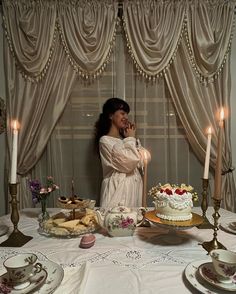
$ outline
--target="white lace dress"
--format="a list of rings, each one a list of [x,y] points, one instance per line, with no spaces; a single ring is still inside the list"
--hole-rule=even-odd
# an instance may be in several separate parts
[[[99,146],[103,172],[103,180],[101,189],[100,202],[100,207],[114,207],[120,204],[130,207],[137,207],[142,205],[142,189],[143,185],[142,180],[138,167],[142,166],[142,157],[136,146],[136,138],[130,137],[123,139],[116,138],[109,136],[104,136],[100,138]]]

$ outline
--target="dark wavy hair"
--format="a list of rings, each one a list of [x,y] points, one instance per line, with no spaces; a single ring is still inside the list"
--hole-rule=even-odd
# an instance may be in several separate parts
[[[128,104],[123,100],[119,98],[113,97],[115,98],[110,98],[105,102],[103,106],[102,113],[100,113],[99,118],[96,122],[95,125],[95,133],[94,146],[95,150],[99,155],[99,141],[102,136],[107,134],[109,131],[111,127],[111,122],[110,115],[114,114],[117,110],[123,110],[127,113],[131,112],[130,111],[130,108]]]

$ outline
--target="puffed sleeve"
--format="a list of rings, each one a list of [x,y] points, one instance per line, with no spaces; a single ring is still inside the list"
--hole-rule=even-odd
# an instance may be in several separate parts
[[[112,145],[111,145],[107,142],[105,140],[101,140],[100,143],[100,153],[103,158],[116,170],[119,172],[126,173],[131,173],[138,165],[140,161],[140,155],[136,147],[136,139],[132,137],[129,137],[122,140],[116,141],[118,142]]]

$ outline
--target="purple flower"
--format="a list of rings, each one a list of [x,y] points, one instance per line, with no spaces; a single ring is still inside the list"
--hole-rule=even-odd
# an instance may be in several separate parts
[[[54,182],[53,178],[50,176],[47,177],[47,182],[46,186],[42,186],[42,185],[39,180],[29,180],[29,187],[32,194],[32,201],[35,205],[43,199],[49,196],[51,192],[52,192],[56,189],[60,189],[59,188]]]
[[[225,275],[230,276],[234,275],[235,271],[235,266],[228,266],[224,264],[221,264],[220,262],[219,267],[221,267],[223,271],[225,274]]]
[[[9,287],[4,283],[0,283],[0,293],[6,294],[11,293],[11,288]]]

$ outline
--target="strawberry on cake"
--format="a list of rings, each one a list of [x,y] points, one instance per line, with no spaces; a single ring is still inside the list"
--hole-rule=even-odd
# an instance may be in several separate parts
[[[172,185],[168,183],[164,185],[159,184],[158,186],[154,187],[149,191],[149,196],[153,197],[156,211],[156,216],[162,219],[173,221],[184,221],[189,220],[193,217],[191,212],[193,205],[193,187],[189,185],[181,184],[180,186],[176,185]]]

